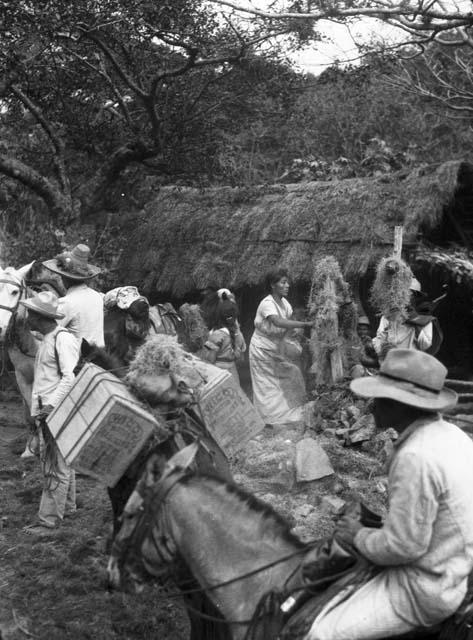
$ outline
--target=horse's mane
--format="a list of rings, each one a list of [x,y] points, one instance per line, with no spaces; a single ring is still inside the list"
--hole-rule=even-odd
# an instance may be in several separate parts
[[[200,479],[212,485],[221,493],[225,493],[235,498],[250,511],[254,512],[262,517],[262,522],[266,525],[264,530],[269,530],[272,535],[279,534],[283,539],[299,548],[303,548],[305,545],[296,535],[291,532],[291,526],[288,521],[270,505],[264,502],[248,491],[231,482],[222,479],[216,476],[205,474],[194,474],[192,473],[185,476],[180,480],[180,484],[189,485]]]

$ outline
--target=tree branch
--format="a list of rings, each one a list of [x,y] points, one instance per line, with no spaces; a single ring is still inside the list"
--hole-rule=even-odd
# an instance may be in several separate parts
[[[26,186],[43,199],[50,211],[51,215],[54,219],[64,221],[69,219],[73,213],[71,209],[71,201],[61,191],[56,185],[43,176],[37,171],[21,161],[0,153],[0,172],[9,177],[12,178]]]
[[[61,188],[66,193],[70,193],[70,185],[66,169],[64,156],[65,146],[63,140],[59,137],[44,116],[40,108],[16,85],[12,83],[10,90],[30,112],[40,125],[52,144],[54,151],[54,164]]]

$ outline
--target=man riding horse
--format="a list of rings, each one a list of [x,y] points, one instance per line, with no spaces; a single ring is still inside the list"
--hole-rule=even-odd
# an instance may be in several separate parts
[[[473,502],[470,495],[473,482],[473,441],[456,426],[443,420],[439,412],[457,403],[456,393],[443,387],[446,375],[446,368],[432,356],[418,351],[403,349],[390,350],[380,368],[379,375],[359,378],[351,382],[352,391],[363,397],[374,398],[373,411],[377,427],[383,429],[394,428],[399,435],[389,467],[389,510],[382,528],[368,528],[352,517],[344,516],[338,525],[336,535],[347,543],[351,544],[378,569],[376,575],[353,593],[342,592],[322,610],[311,627],[307,640],[372,640],[391,637],[434,625],[444,620],[457,610],[466,595],[468,578],[473,568]]]

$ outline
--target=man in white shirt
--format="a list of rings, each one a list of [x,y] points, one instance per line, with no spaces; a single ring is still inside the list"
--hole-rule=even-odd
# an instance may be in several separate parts
[[[389,318],[383,315],[380,320],[376,335],[373,340],[373,346],[380,360],[383,360],[390,348],[400,348],[417,349],[421,351],[426,351],[432,346],[433,336],[433,326],[430,316],[424,316],[426,322],[420,322],[423,318],[417,314],[415,320],[411,317],[407,317],[400,312],[396,312]],[[412,301],[416,295],[421,293],[420,283],[416,278],[412,278],[410,288]]]
[[[365,527],[348,515],[341,518],[336,533],[340,540],[352,545],[379,570],[374,577],[357,589],[343,594],[347,599],[331,603],[317,616],[306,640],[374,640],[392,637],[440,623],[456,611],[466,595],[468,575],[473,571],[473,502],[470,495],[473,482],[473,441],[456,426],[443,420],[439,413],[456,403],[456,393],[443,387],[447,369],[431,355],[408,349],[391,349],[381,365],[379,375],[359,378],[351,382],[352,391],[363,397],[373,398],[373,412],[377,426],[383,429],[394,428],[399,435],[390,463],[388,476],[389,510],[382,527],[378,529]]]
[[[74,369],[79,359],[79,346],[77,341],[68,330],[59,326],[57,321],[63,317],[58,311],[58,299],[51,291],[43,291],[35,296],[19,303],[28,309],[28,324],[32,330],[39,332],[44,336],[40,344],[35,358],[34,377],[32,392],[31,414],[38,428],[40,439],[40,450],[41,466],[44,480],[43,489],[38,515],[39,524],[29,527],[24,530],[36,535],[45,535],[59,525],[67,511],[72,512],[76,510],[75,493],[75,473],[65,462],[45,423],[46,418],[68,392],[74,382]]]
[[[60,275],[66,290],[66,295],[59,299],[59,312],[65,317],[58,323],[70,330],[80,343],[84,339],[91,344],[101,347],[105,347],[104,338],[104,307],[102,294],[88,286],[87,282],[98,275],[101,271],[99,267],[89,263],[90,250],[88,246],[83,244],[79,244],[70,251],[65,251],[51,260],[46,261],[42,264],[51,271]]]

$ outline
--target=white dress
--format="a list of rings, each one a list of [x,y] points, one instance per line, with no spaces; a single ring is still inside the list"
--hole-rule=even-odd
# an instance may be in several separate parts
[[[289,320],[292,315],[292,307],[286,299],[282,298],[280,306],[271,294],[263,299],[258,307],[255,319],[255,330],[250,342],[249,353],[249,359],[253,393],[253,403],[266,424],[282,424],[302,421],[302,408],[306,400],[304,381],[299,367],[286,359],[281,354],[281,343],[288,330],[276,327],[268,317],[276,315]]]

